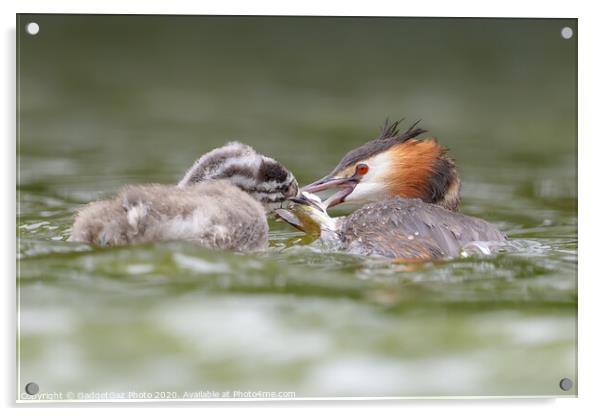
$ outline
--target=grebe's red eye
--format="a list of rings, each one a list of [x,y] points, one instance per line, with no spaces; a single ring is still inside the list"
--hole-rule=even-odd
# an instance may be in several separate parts
[[[363,176],[364,175],[369,172],[369,166],[366,164],[361,163],[356,166],[356,173]]]

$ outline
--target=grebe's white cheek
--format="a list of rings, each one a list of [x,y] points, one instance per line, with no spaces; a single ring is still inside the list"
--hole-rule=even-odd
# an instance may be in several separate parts
[[[345,198],[345,202],[356,203],[364,203],[379,200],[386,196],[384,185],[386,176],[390,172],[391,162],[390,156],[385,152],[372,157],[365,162],[368,166],[369,170],[361,179],[352,193]]]
[[[356,203],[363,203],[376,200],[381,197],[382,189],[379,183],[371,182],[365,182],[361,181],[354,189],[352,193],[345,198],[345,202]]]

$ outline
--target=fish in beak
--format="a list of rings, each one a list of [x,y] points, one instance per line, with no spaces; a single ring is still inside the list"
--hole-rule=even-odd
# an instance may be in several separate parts
[[[317,181],[305,186],[300,190],[303,192],[313,193],[334,188],[338,188],[341,189],[323,202],[327,209],[342,203],[345,202],[345,198],[353,192],[360,180],[360,175],[355,174],[350,177],[334,177],[329,175]]]
[[[277,209],[274,213],[277,219],[283,220],[298,229],[308,234],[318,236],[325,232],[336,230],[336,221],[328,215],[325,204],[315,195],[305,192],[301,192],[299,196],[290,198],[288,207]]]

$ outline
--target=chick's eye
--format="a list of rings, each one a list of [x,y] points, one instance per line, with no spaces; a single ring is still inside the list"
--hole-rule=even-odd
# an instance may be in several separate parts
[[[363,164],[358,164],[356,167],[356,173],[360,175],[365,175],[369,170],[369,166],[366,164],[365,164],[361,163]]]

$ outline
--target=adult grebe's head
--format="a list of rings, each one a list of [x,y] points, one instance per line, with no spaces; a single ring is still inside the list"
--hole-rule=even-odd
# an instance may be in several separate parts
[[[179,183],[178,187],[183,187],[200,182],[210,180],[226,180],[251,195],[269,209],[280,206],[283,201],[298,194],[298,184],[293,174],[281,164],[273,159],[258,153],[248,145],[237,142],[230,142],[224,146],[213,150],[205,154],[195,162]]]
[[[457,210],[459,203],[460,181],[453,160],[446,155],[447,150],[433,139],[417,139],[416,137],[427,131],[412,125],[407,131],[400,133],[398,129],[399,121],[389,123],[387,119],[379,137],[347,153],[331,173],[323,178],[303,188],[302,191],[317,192],[332,188],[340,188],[340,190],[324,202],[329,208],[345,202],[360,203],[376,201],[395,196],[406,198],[419,198],[426,202],[437,204],[451,210]]]

